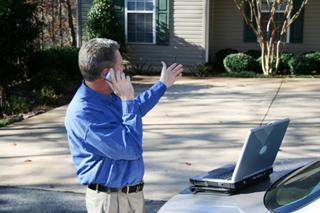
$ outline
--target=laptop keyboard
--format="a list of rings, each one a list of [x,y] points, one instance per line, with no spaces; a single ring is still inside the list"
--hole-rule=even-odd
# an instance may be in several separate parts
[[[215,177],[217,179],[231,180],[232,176],[233,173],[223,173],[225,174],[221,174]]]
[[[227,180],[231,180],[235,166],[231,166],[233,167],[223,168],[221,168],[215,169],[209,172],[208,176],[206,177],[209,178],[220,179]]]

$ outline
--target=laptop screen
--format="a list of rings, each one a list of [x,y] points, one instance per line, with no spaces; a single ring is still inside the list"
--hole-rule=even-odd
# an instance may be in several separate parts
[[[271,168],[273,164],[286,131],[290,120],[286,118],[272,123],[260,126],[249,131],[248,135],[242,150],[240,158],[239,158],[233,174],[233,180],[236,181],[241,180],[248,177]]]

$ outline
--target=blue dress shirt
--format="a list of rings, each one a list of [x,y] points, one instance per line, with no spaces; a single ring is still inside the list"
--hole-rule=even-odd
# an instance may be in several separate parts
[[[144,166],[142,154],[142,137],[143,133],[142,124],[142,117],[150,110],[154,107],[166,90],[166,86],[158,80],[153,86],[138,96],[134,100],[126,101],[122,101],[117,95],[105,96],[92,90],[83,83],[79,88],[69,105],[66,113],[65,122],[70,151],[73,158],[73,162],[76,168],[81,184],[87,185],[92,183],[101,184],[110,187],[119,188],[124,186],[137,184],[143,179],[144,173]]]

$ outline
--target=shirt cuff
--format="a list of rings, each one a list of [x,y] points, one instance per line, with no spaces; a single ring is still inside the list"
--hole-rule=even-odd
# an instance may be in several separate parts
[[[157,81],[156,81],[155,85],[154,83],[155,88],[161,90],[159,91],[165,92],[167,90],[167,86],[162,82],[159,80]]]
[[[135,101],[136,100],[125,100],[127,101],[122,101],[122,108],[123,114],[134,113],[138,113],[138,107]]]

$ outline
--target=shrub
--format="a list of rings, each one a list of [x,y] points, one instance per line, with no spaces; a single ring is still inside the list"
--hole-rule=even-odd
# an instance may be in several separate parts
[[[250,56],[243,53],[234,53],[236,54],[231,54],[226,57],[223,61],[225,69],[230,73],[233,72],[238,72],[249,71],[258,72],[258,65],[254,58]]]
[[[283,53],[280,58],[279,66],[277,71],[276,74],[289,74],[289,65],[288,63],[290,59],[295,55],[291,53]],[[256,58],[257,63],[258,63],[261,70],[262,72],[261,63],[261,58],[260,56],[257,60]]]
[[[307,75],[314,74],[317,67],[317,62],[314,60],[310,58],[308,58],[304,56],[295,56],[291,58],[288,63],[290,68],[290,73],[294,75]]]
[[[28,63],[28,77],[30,78],[34,77],[36,82],[39,89],[45,86],[51,86],[55,91],[63,92],[65,87],[65,82],[76,81],[80,81],[81,77],[78,64],[78,53],[79,49],[72,47],[54,47],[46,50],[42,50],[37,52],[33,55]]]
[[[39,91],[34,91],[35,98],[37,103],[44,105],[48,105],[48,106],[52,105],[57,104],[58,101],[61,96],[62,95],[57,95],[54,90],[50,87],[45,86]]]
[[[141,60],[139,63],[133,63],[127,60],[124,60],[123,65],[124,63],[125,69],[126,74],[131,75],[129,76],[140,75],[152,75],[157,73],[158,75],[159,71],[155,71],[153,66],[149,63]]]
[[[244,53],[252,57],[257,60],[260,56],[261,58],[261,50],[249,50]]]
[[[210,66],[208,65],[196,64],[198,65],[191,65],[187,66],[187,67],[192,75],[199,77],[204,77],[209,75],[210,71]]]
[[[93,4],[88,13],[86,25],[87,34],[89,39],[98,37],[111,39],[117,41],[120,45],[121,52],[125,52],[126,48],[125,47],[125,36],[121,22],[121,20],[117,17],[111,0],[93,0]]]
[[[309,53],[305,54],[305,57],[314,59],[315,60],[319,62],[320,62],[320,52],[319,51],[317,52]]]
[[[227,49],[223,49],[217,52],[216,55],[216,64],[217,68],[222,69],[224,68],[223,59],[224,61],[225,57],[229,55],[234,53],[238,53],[238,51],[234,49],[228,48]]]
[[[5,102],[4,113],[7,115],[19,114],[20,113],[27,112],[29,109],[29,105],[26,98],[18,96],[16,96],[12,95],[7,98]]]
[[[277,74],[289,74],[290,67],[288,62],[289,62],[292,57],[294,57],[294,54],[290,53],[283,53],[280,58],[280,61],[279,66],[277,72]]]
[[[307,53],[306,52],[305,57],[315,61],[316,65],[317,74],[318,73],[320,73],[320,51],[317,52]]]

